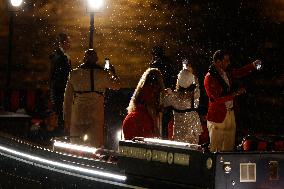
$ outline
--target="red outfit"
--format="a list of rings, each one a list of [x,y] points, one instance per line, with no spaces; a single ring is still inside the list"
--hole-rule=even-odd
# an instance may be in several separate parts
[[[135,111],[132,112],[127,115],[123,122],[123,127],[122,125],[124,137],[126,140],[130,140],[134,138],[135,137],[145,137],[149,138],[151,137],[155,137],[154,130],[154,123],[152,118],[149,114],[147,110],[144,105],[137,105]]]
[[[158,102],[159,102],[157,98],[159,97],[159,88],[156,86],[148,85],[144,85],[140,92],[137,96],[135,103],[135,109],[126,116],[123,122],[122,128],[123,130],[124,137],[126,140],[130,140],[134,138],[135,137],[145,137],[149,138],[158,137],[157,126],[157,120],[154,119],[158,118],[157,116],[157,109],[159,105]]]
[[[168,124],[168,140],[174,140],[173,134],[174,130],[173,132],[174,122],[174,121],[175,120],[171,119]]]
[[[218,123],[222,123],[224,121],[227,111],[225,104],[226,100],[227,101],[233,100],[233,96],[232,93],[228,93],[224,95],[223,96],[224,90],[223,92],[224,89],[221,84],[219,79],[215,77],[212,73],[208,72],[205,77],[204,81],[204,85],[207,95],[209,98],[208,110],[207,115],[207,120],[210,121]],[[230,79],[240,78],[247,75],[251,73],[255,68],[253,64],[249,64],[239,69],[233,69],[228,76],[230,83],[233,81]]]

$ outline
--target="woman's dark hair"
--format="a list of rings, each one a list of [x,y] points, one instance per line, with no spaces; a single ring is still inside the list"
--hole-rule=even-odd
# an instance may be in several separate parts
[[[148,76],[146,78],[145,83],[149,85],[154,85],[155,86],[159,85],[159,81],[158,78],[157,73],[153,72],[149,72]]]
[[[225,55],[229,55],[230,54],[226,51],[224,50],[218,50],[214,53],[213,58],[213,62],[217,62],[219,60],[223,60],[225,56]]]

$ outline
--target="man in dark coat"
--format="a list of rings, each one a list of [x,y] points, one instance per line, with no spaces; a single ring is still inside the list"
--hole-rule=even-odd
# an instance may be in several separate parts
[[[174,66],[172,61],[165,55],[164,49],[163,47],[158,45],[153,47],[152,52],[153,58],[150,64],[150,68],[157,68],[161,73],[163,77],[165,88],[169,88],[173,89],[175,88],[177,72],[175,66]],[[162,120],[162,138],[164,139],[168,139],[168,124],[173,117],[172,113],[172,109],[168,107],[169,108],[165,108]]]
[[[155,46],[154,48],[153,46],[152,53],[153,57],[151,62],[150,64],[150,68],[155,68],[159,69],[163,77],[164,85],[165,83],[165,88],[169,88],[173,89],[175,88],[176,80],[176,76],[177,74],[176,69],[171,60],[165,55],[164,48],[161,46]]]
[[[59,133],[63,134],[64,127],[63,118],[63,107],[64,95],[65,89],[69,74],[72,68],[71,67],[71,62],[69,57],[66,53],[66,51],[70,49],[70,39],[68,35],[64,33],[60,33],[58,36],[57,41],[57,47],[53,53],[50,56],[51,63],[50,68],[50,99],[53,105],[54,110],[58,116],[58,129]]]

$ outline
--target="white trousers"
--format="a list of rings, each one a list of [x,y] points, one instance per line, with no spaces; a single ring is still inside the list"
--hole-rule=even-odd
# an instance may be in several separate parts
[[[209,133],[210,141],[210,150],[211,152],[222,151],[234,151],[235,141],[236,125],[234,111],[232,110],[228,110],[226,114],[226,116],[223,122],[221,123],[216,123],[211,121],[207,121],[207,125]]]

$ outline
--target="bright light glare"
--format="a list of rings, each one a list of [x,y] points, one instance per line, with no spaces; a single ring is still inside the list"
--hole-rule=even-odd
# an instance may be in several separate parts
[[[88,5],[91,11],[92,10],[97,10],[101,8],[103,6],[104,2],[103,0],[88,0]]]
[[[83,168],[84,167],[75,166],[50,160],[36,156],[25,153],[8,148],[4,147],[5,146],[0,146],[0,150],[5,151],[9,153],[13,154],[20,157],[30,159],[30,160],[38,162],[47,164],[50,166],[56,166],[62,168],[69,169],[75,171],[79,171],[85,173],[111,178],[124,181],[126,180],[126,176],[110,173],[99,170]]]
[[[152,138],[144,138],[144,141],[147,142],[162,144],[165,144],[179,146],[198,146],[198,145],[187,143],[174,141],[168,140],[164,140]]]
[[[12,5],[13,6],[17,7],[21,5],[23,1],[21,0],[10,0],[10,1]]]
[[[120,129],[118,132],[117,130],[116,136],[118,141],[122,139],[122,131]]]
[[[88,135],[86,133],[83,138],[83,141],[87,141],[88,139]]]
[[[69,149],[79,151],[91,153],[94,153],[92,154],[96,153],[97,149],[95,148],[84,146],[73,144],[57,141],[54,141],[54,144],[52,144],[56,147],[67,149]]]

